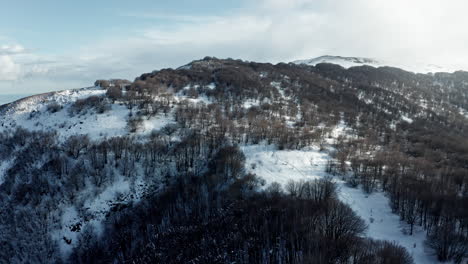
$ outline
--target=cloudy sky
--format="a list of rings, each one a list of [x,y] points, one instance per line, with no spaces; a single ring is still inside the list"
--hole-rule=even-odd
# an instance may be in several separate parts
[[[151,0],[133,1],[121,0],[95,1],[89,0],[71,1],[49,0],[0,0],[0,94],[29,94],[55,90],[89,86],[98,78],[126,78],[132,80],[142,73],[168,67],[177,67],[205,56],[227,57],[272,63],[317,57],[324,54],[368,57],[405,64],[418,63],[431,63],[455,69],[468,69],[468,2],[464,0],[247,0],[230,1],[210,0]]]

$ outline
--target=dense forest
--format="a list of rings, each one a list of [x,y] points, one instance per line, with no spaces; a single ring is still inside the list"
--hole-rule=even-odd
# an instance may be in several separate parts
[[[95,85],[100,93],[64,102],[45,95],[35,98],[42,106],[26,113],[27,128],[13,118],[25,101],[0,106],[0,163],[0,186],[0,263],[414,263],[404,247],[390,241],[375,240],[365,236],[366,224],[349,206],[338,198],[335,178],[343,179],[350,186],[363,189],[366,193],[383,192],[389,197],[391,209],[410,227],[410,236],[417,225],[426,232],[426,245],[440,261],[464,262],[468,256],[468,72],[416,74],[389,67],[376,68],[364,66],[347,69],[332,64],[306,65],[258,63],[208,57],[176,69],[165,69],[141,75],[132,82],[124,80],[97,80]],[[284,186],[274,182],[266,184],[264,179],[246,171],[246,158],[240,147],[259,144],[275,145],[279,149],[302,149],[314,145],[332,157],[325,168],[329,176],[318,180],[291,181]],[[125,133],[117,136],[89,136],[85,129],[78,133],[65,133],[73,127],[89,121],[84,117],[113,115],[117,109],[125,109]],[[42,115],[51,118],[61,113],[71,120],[80,120],[77,124],[57,123],[56,129],[45,129],[38,124]],[[171,118],[172,122],[144,134],[148,121],[158,117]],[[92,199],[101,199],[110,188],[124,188],[104,206],[92,204]],[[330,142],[332,129],[343,123],[348,131]]]

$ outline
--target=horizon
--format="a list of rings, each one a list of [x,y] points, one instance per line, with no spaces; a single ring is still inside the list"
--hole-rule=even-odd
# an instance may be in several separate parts
[[[156,5],[150,0],[128,3],[122,0],[114,1],[67,3],[55,0],[48,0],[40,2],[30,1],[9,4],[0,11],[0,94],[31,94],[89,86],[97,79],[119,78],[132,80],[143,73],[166,68],[176,68],[206,56],[221,58],[233,58],[251,61],[276,63],[315,58],[328,54],[335,56],[372,58],[398,65],[423,65],[434,64],[452,70],[468,70],[468,63],[462,59],[468,57],[468,49],[462,44],[468,42],[468,36],[461,33],[468,20],[463,14],[468,4],[460,0],[448,3],[438,0],[408,2],[399,0],[388,3],[384,1],[359,0],[343,3],[336,0],[297,0],[285,2],[277,0],[241,1],[230,3],[208,0],[204,1],[180,0],[169,3],[158,1]]]

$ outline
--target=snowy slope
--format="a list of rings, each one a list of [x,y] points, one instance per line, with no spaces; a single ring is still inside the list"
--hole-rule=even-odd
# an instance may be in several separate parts
[[[364,193],[361,189],[348,187],[343,180],[336,177],[332,180],[337,184],[339,199],[349,205],[368,225],[367,236],[374,239],[387,240],[395,242],[406,248],[417,264],[438,263],[436,259],[424,246],[425,232],[416,227],[414,233],[411,237],[403,232],[408,226],[399,220],[399,216],[392,213],[389,204],[389,199],[381,192],[377,192],[369,195]],[[277,150],[276,146],[269,145],[262,144],[258,145],[248,146],[241,147],[246,157],[246,170],[259,176],[265,180],[267,185],[273,182],[279,182],[282,186],[291,180],[310,180],[317,179],[329,176],[325,171],[327,162],[331,158],[327,151],[320,151],[318,147],[311,147],[301,150]],[[329,140],[329,144],[335,138],[345,133],[345,129],[341,123],[331,133],[332,138]]]
[[[247,171],[258,175],[265,179],[268,183],[277,182],[284,186],[289,180],[295,180],[295,181],[304,179],[309,180],[318,179],[326,176],[325,169],[326,163],[330,156],[324,152],[319,152],[317,147],[310,148],[302,150],[291,150],[277,151],[275,146],[269,145],[249,145],[241,148],[246,156],[246,161]]]
[[[306,64],[304,65],[314,66],[321,63],[327,63],[336,64],[346,68],[365,65],[375,67],[379,67],[388,66],[393,67],[400,68],[407,71],[418,73],[425,73],[448,72],[453,72],[457,69],[453,69],[433,64],[429,64],[418,62],[412,62],[410,65],[399,62],[395,62],[368,58],[358,57],[350,57],[336,56],[326,55],[311,59],[309,59],[292,61],[292,63],[297,64]]]
[[[24,98],[0,107],[0,132],[22,128],[33,131],[56,131],[58,138],[61,142],[74,135],[88,135],[91,140],[98,140],[118,136],[129,135],[128,121],[131,113],[135,116],[136,109],[130,110],[124,103],[117,101],[113,103],[108,101],[109,109],[100,114],[93,107],[78,113],[71,113],[70,109],[77,100],[84,99],[94,96],[102,97],[106,96],[106,90],[99,87],[89,87],[80,89],[67,90],[36,95]],[[89,184],[86,189],[76,194],[76,199],[81,201],[80,205],[75,204],[65,201],[59,206],[60,210],[58,216],[60,220],[55,227],[51,228],[51,235],[57,242],[64,261],[77,244],[80,232],[90,228],[98,234],[102,231],[102,222],[112,208],[138,201],[147,190],[148,184],[143,177],[142,169],[137,166],[137,174],[136,179],[131,180],[115,171],[116,178],[109,185],[98,187]],[[143,139],[153,131],[157,131],[167,125],[175,122],[173,112],[158,114],[154,116],[144,116],[140,127],[132,135]],[[187,99],[192,104],[208,104],[212,102],[205,96],[200,96],[196,99],[189,98],[181,93],[173,95],[171,99],[174,104]],[[5,173],[11,166],[14,157],[6,160],[0,160],[0,184],[2,184]],[[61,108],[57,111],[49,111],[48,106],[52,104],[58,104]],[[160,100],[159,96],[154,98],[155,101]],[[208,86],[213,88],[213,84]]]
[[[57,131],[59,139],[63,140],[72,135],[77,135],[86,134],[92,139],[117,136],[128,134],[127,123],[130,111],[126,106],[117,102],[110,105],[110,109],[103,113],[97,113],[93,110],[74,115],[70,114],[69,110],[72,104],[78,100],[87,98],[91,96],[104,96],[107,91],[98,87],[90,87],[80,89],[68,90],[37,95],[24,98],[7,105],[0,109],[0,132],[8,129],[23,128],[34,131]],[[167,124],[173,122],[172,115],[167,116],[159,115],[143,121],[143,128],[137,132],[142,133],[147,133],[161,128]],[[53,103],[57,103],[63,108],[56,112],[47,111],[47,106]]]
[[[423,263],[438,263],[437,259],[431,255],[430,250],[425,248],[424,244],[425,236],[425,232],[416,225],[412,236],[406,234],[408,229],[407,224],[400,221],[399,216],[393,213],[389,205],[389,199],[381,192],[377,192],[370,194],[366,194],[359,188],[354,188],[348,187],[342,180],[336,180],[339,187],[339,198],[350,206],[368,225],[367,236],[376,239],[386,240],[395,242],[406,248],[414,260],[416,264]]]
[[[118,175],[114,183],[102,189],[97,188],[94,186],[88,186],[88,188],[78,194],[80,200],[84,201],[83,207],[78,209],[75,205],[63,204],[60,227],[51,231],[51,235],[57,242],[64,261],[67,258],[77,244],[79,235],[83,230],[88,229],[92,230],[97,235],[101,235],[103,231],[102,223],[105,219],[107,214],[111,211],[113,207],[120,206],[133,202],[139,201],[146,191],[148,186],[140,176],[134,183],[122,175]]]

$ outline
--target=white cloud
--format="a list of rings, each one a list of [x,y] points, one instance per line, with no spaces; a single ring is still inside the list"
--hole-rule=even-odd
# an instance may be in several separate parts
[[[15,61],[16,55],[26,52],[23,46],[15,44],[16,45],[0,45],[0,81],[13,81],[18,79],[21,74],[21,65]]]
[[[0,48],[0,55],[7,55],[20,54],[26,52],[25,48],[23,46],[16,44],[14,45],[1,45]]]
[[[324,54],[371,57],[408,64],[426,62],[468,69],[468,63],[462,59],[468,57],[468,48],[463,44],[468,43],[468,34],[464,34],[468,19],[464,14],[468,7],[468,3],[460,0],[445,1],[439,0],[417,0],[413,1],[399,0],[392,1],[368,0],[341,1],[337,0],[263,0],[245,7],[240,11],[231,15],[222,17],[210,17],[209,20],[190,18],[188,23],[179,23],[174,27],[155,26],[141,30],[140,38],[134,39],[132,43],[128,41],[114,42],[116,48],[119,52],[135,59],[154,58],[153,64],[160,67],[175,66],[181,61],[185,62],[208,55],[215,56],[240,58],[250,60],[277,62],[319,56]],[[98,52],[102,56],[109,47],[108,43],[101,43],[104,53]],[[142,61],[143,66],[150,64]],[[170,19],[170,15],[166,15],[165,19]]]
[[[468,17],[464,14],[468,7],[468,2],[460,0],[412,0],[355,0],[351,1],[331,0],[256,0],[228,15],[214,15],[205,17],[151,13],[143,14],[146,19],[145,26],[155,18],[155,25],[142,27],[113,36],[103,36],[101,40],[92,39],[89,44],[76,50],[71,50],[66,54],[42,55],[37,51],[33,53],[18,45],[0,46],[0,80],[15,80],[16,88],[25,89],[38,80],[42,83],[59,83],[64,88],[91,84],[96,78],[133,78],[142,73],[166,67],[176,67],[205,56],[228,57],[267,62],[276,62],[315,57],[326,54],[370,57],[408,65],[426,63],[438,64],[445,67],[468,70],[468,49],[466,45],[468,38],[465,28],[468,23]],[[47,90],[50,88],[39,86],[38,90]],[[163,18],[167,23],[158,23]],[[167,21],[175,22],[168,25]],[[130,17],[136,14],[128,13]]]
[[[8,55],[0,55],[0,81],[12,81],[17,79],[21,72],[21,67],[13,61],[12,56]]]

